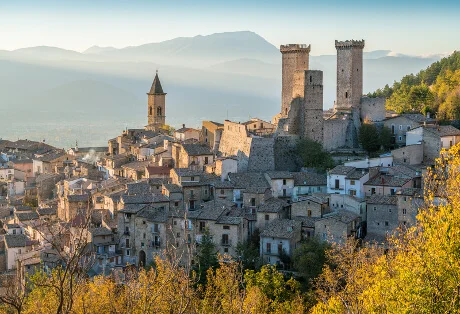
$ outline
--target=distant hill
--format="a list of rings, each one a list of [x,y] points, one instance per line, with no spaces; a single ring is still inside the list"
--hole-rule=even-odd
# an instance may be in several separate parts
[[[387,99],[386,104],[387,109],[395,111],[399,113],[408,112],[420,112],[425,113],[429,112],[437,114],[438,120],[460,120],[460,52],[455,52],[448,56],[438,61],[434,62],[425,69],[420,71],[416,74],[405,75],[400,81],[395,81],[391,86],[388,84],[372,93],[368,94],[372,97],[384,97]]]
[[[124,127],[142,127],[146,122],[146,95],[157,69],[164,89],[167,93],[167,122],[176,127],[184,123],[198,128],[202,120],[223,120],[227,118],[241,122],[251,117],[258,117],[269,120],[279,111],[281,90],[281,55],[279,49],[254,32],[243,31],[173,39],[167,41],[123,48],[93,46],[82,53],[59,48],[43,46],[0,52],[0,108],[12,118],[0,124],[0,138],[39,133],[42,138],[51,138],[43,132],[68,134],[69,138],[59,137],[54,144],[61,146],[73,145],[76,136],[85,138],[87,145],[102,145],[106,143],[107,135]],[[437,60],[428,58],[401,56],[396,56],[389,50],[364,52],[364,92],[370,92],[409,73],[416,73]],[[324,105],[326,109],[333,105],[336,91],[336,55],[314,56],[310,57],[310,68],[324,71]],[[70,131],[56,130],[56,123],[66,126],[77,125]],[[91,124],[93,135],[89,136],[84,124]]]

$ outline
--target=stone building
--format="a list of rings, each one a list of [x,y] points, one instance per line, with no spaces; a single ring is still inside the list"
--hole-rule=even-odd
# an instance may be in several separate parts
[[[147,93],[148,97],[148,128],[150,129],[157,130],[166,124],[165,115],[165,100],[166,94],[163,90],[158,75],[158,70],[153,81],[150,91]]]
[[[363,55],[364,41],[348,40],[350,41],[336,41],[335,46],[337,50],[337,90],[336,101],[331,114],[324,120],[323,115],[323,71],[314,71],[309,69],[308,62],[310,46],[302,45],[287,45],[279,47],[283,57],[282,82],[282,91],[281,112],[272,120],[278,124],[277,136],[295,135],[320,142],[326,150],[334,150],[338,148],[359,149],[358,136],[359,128],[363,122],[377,123],[381,124],[385,117],[385,98],[375,98],[363,97]]]
[[[283,264],[282,260],[283,256],[291,256],[301,240],[301,222],[296,220],[284,219],[275,219],[269,223],[260,235],[260,254],[264,263],[275,264]]]
[[[218,150],[221,137],[222,137],[222,133],[224,126],[223,124],[217,122],[211,121],[203,121],[202,124],[201,138],[200,139],[201,143],[207,144],[211,149],[214,153]]]
[[[324,215],[323,218],[319,219],[315,222],[315,235],[321,239],[327,241],[339,243],[343,243],[349,237],[355,237],[359,236],[359,227],[361,221],[359,215],[346,210],[338,210],[331,213]]]
[[[398,147],[405,146],[406,144],[406,133],[411,130],[424,124],[429,123],[433,123],[434,119],[428,118],[422,114],[418,113],[410,113],[406,114],[402,114],[398,116],[388,118],[384,120],[384,126],[391,130],[393,144]]]
[[[384,195],[371,195],[367,201],[367,234],[370,238],[378,240],[385,239],[387,235],[391,233],[399,227],[398,216],[397,197],[394,195],[390,196]]]
[[[214,154],[207,145],[198,143],[192,144],[188,144],[174,143],[172,147],[172,158],[174,162],[174,166],[177,168],[188,168],[194,170],[202,171],[206,165],[212,164],[214,161]]]

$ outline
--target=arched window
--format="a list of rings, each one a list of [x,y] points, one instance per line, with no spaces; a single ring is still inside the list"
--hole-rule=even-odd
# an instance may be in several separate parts
[[[157,116],[162,116],[162,108],[161,107],[157,107]]]
[[[345,98],[348,98],[348,92],[345,93]]]
[[[149,110],[149,115],[152,115],[153,113],[152,107],[150,107]]]

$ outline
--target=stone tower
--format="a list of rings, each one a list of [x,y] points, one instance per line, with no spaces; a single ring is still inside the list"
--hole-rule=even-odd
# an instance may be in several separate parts
[[[290,122],[289,130],[299,135],[304,138],[309,138],[322,144],[323,138],[323,126],[324,122],[323,117],[323,72],[318,70],[308,70],[306,71],[297,71],[294,73],[293,88],[291,107],[288,117]]]
[[[337,50],[337,91],[335,107],[336,111],[348,111],[352,109],[359,109],[360,100],[363,93],[363,49],[365,45],[364,40],[358,41],[353,40],[341,41],[335,41],[335,46]]]
[[[157,128],[165,125],[165,99],[166,93],[164,93],[158,76],[158,70],[153,81],[150,91],[147,93],[148,97],[148,125],[151,127]]]
[[[296,71],[305,70],[309,70],[309,55],[311,47],[310,45],[300,44],[290,44],[286,45],[280,45],[280,51],[282,54],[282,94],[281,117],[287,117],[292,99],[294,80],[294,75]]]

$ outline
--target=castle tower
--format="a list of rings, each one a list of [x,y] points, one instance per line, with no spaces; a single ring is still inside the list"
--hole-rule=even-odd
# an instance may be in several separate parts
[[[337,50],[337,91],[335,109],[338,111],[349,110],[353,108],[359,108],[360,100],[363,93],[363,49],[365,45],[365,40],[357,41],[353,40],[341,41],[335,41],[335,46]]]
[[[302,70],[309,70],[309,54],[311,49],[311,45],[299,44],[290,44],[286,45],[280,45],[280,51],[282,54],[282,94],[281,117],[287,117],[292,99],[294,80],[294,72]]]
[[[164,93],[158,76],[158,70],[153,81],[150,91],[147,93],[148,97],[148,125],[154,127],[160,127],[165,125],[165,99],[166,93]]]
[[[309,138],[322,144],[323,138],[323,127],[324,123],[323,116],[323,72],[319,70],[308,70],[306,71],[296,71],[294,74],[292,99],[294,99],[292,103],[293,108],[293,112],[289,114],[290,120],[294,120],[296,114],[298,117],[298,125],[295,129],[300,136],[304,138]]]

